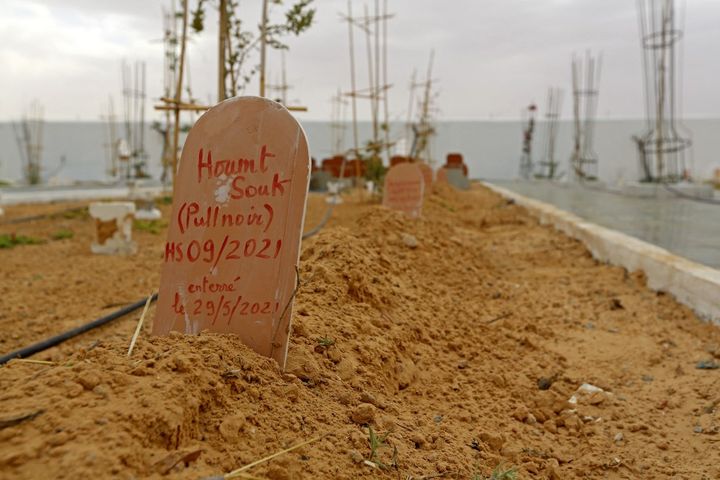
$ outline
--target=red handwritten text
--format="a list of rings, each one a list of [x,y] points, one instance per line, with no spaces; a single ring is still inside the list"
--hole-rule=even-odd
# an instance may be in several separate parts
[[[255,212],[255,206],[251,206],[249,213],[226,213],[222,207],[217,205],[213,206],[209,206],[201,212],[200,205],[198,202],[183,202],[178,210],[177,217],[178,226],[181,234],[192,227],[201,228],[227,227],[252,226],[264,226],[263,232],[266,232],[271,225],[274,217],[274,210],[272,206],[266,203],[262,205],[264,212]]]
[[[206,159],[202,158],[204,153],[203,148],[199,149],[197,168],[197,175],[198,183],[203,182],[203,173],[205,173],[205,179],[209,180],[215,177],[222,177],[220,176],[233,177],[245,173],[255,173],[259,172],[263,173],[267,172],[268,168],[266,164],[267,159],[277,156],[269,152],[266,145],[262,146],[257,166],[255,159],[246,159],[242,158],[234,159],[224,159],[213,162],[212,156],[212,152],[208,150]]]

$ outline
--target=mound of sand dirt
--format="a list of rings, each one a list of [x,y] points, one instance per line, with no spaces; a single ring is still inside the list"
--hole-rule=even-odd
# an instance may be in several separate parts
[[[696,362],[720,354],[720,334],[667,296],[646,290],[642,276],[595,262],[579,243],[540,225],[522,209],[481,188],[462,193],[441,188],[427,199],[422,219],[412,220],[367,201],[346,200],[326,229],[304,242],[301,257],[301,286],[296,300],[287,370],[282,373],[274,362],[254,353],[231,336],[210,334],[149,338],[147,325],[130,359],[126,353],[134,320],[111,327],[92,341],[77,341],[37,357],[57,362],[51,365],[13,361],[0,370],[0,478],[203,478],[228,472],[308,439],[316,441],[247,470],[251,478],[273,479],[440,478],[457,479],[486,478],[497,465],[516,466],[520,478],[720,478],[720,370],[696,370]],[[153,255],[133,267],[133,274],[159,266],[162,235],[141,238]],[[25,261],[29,246],[7,252],[20,267]],[[310,218],[321,217],[323,202],[311,204]],[[384,441],[372,452],[370,430]]]

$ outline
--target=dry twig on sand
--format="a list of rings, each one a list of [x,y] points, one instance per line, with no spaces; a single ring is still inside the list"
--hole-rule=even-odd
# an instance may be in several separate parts
[[[12,360],[15,362],[29,363],[33,364],[48,365],[53,366],[57,365],[57,363],[52,361],[41,360],[29,359],[25,359],[20,358]]]
[[[142,327],[145,317],[150,305],[153,296],[152,292],[145,303],[144,309],[139,320],[135,331],[132,338],[128,351],[127,356],[130,357]]]
[[[254,478],[243,472],[255,466],[262,464],[284,454],[288,453],[316,441],[320,440],[323,436],[321,435],[300,443],[296,445],[280,451],[250,463],[231,472],[219,478],[227,479],[238,478],[245,478],[250,479]]]

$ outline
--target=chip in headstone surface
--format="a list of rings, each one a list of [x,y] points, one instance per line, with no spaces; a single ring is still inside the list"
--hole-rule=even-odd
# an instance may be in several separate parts
[[[274,358],[284,368],[287,351],[293,298],[297,282],[296,273],[310,172],[310,157],[305,135],[299,124],[281,104],[259,97],[239,97],[224,101],[206,112],[191,129],[184,146],[176,180],[171,221],[166,244],[157,312],[153,328],[153,334],[166,334],[173,330],[193,334],[206,330],[240,335],[241,340],[259,353]]]
[[[424,185],[423,175],[420,169],[416,163],[399,163],[388,170],[385,177],[383,196],[383,205],[392,209],[402,211],[412,217],[416,217],[420,216],[423,201]]]

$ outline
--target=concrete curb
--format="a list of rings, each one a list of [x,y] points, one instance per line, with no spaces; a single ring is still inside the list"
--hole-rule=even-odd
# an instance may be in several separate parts
[[[543,202],[529,198],[506,189],[486,182],[480,182],[486,187],[525,208],[543,224],[548,224],[571,237],[582,241],[597,260],[624,267],[630,272],[640,270],[646,273],[648,287],[656,291],[662,291],[670,293],[681,303],[691,308],[702,318],[720,325],[720,271],[686,259],[657,246],[645,242],[620,232],[596,225],[568,212]]]
[[[162,195],[164,190],[161,185],[139,186],[134,187],[125,185],[120,186],[110,185],[98,185],[94,186],[48,186],[26,187],[15,187],[0,189],[0,205],[6,206],[31,203],[35,204],[74,201],[109,199],[118,200],[144,195],[157,196]]]

